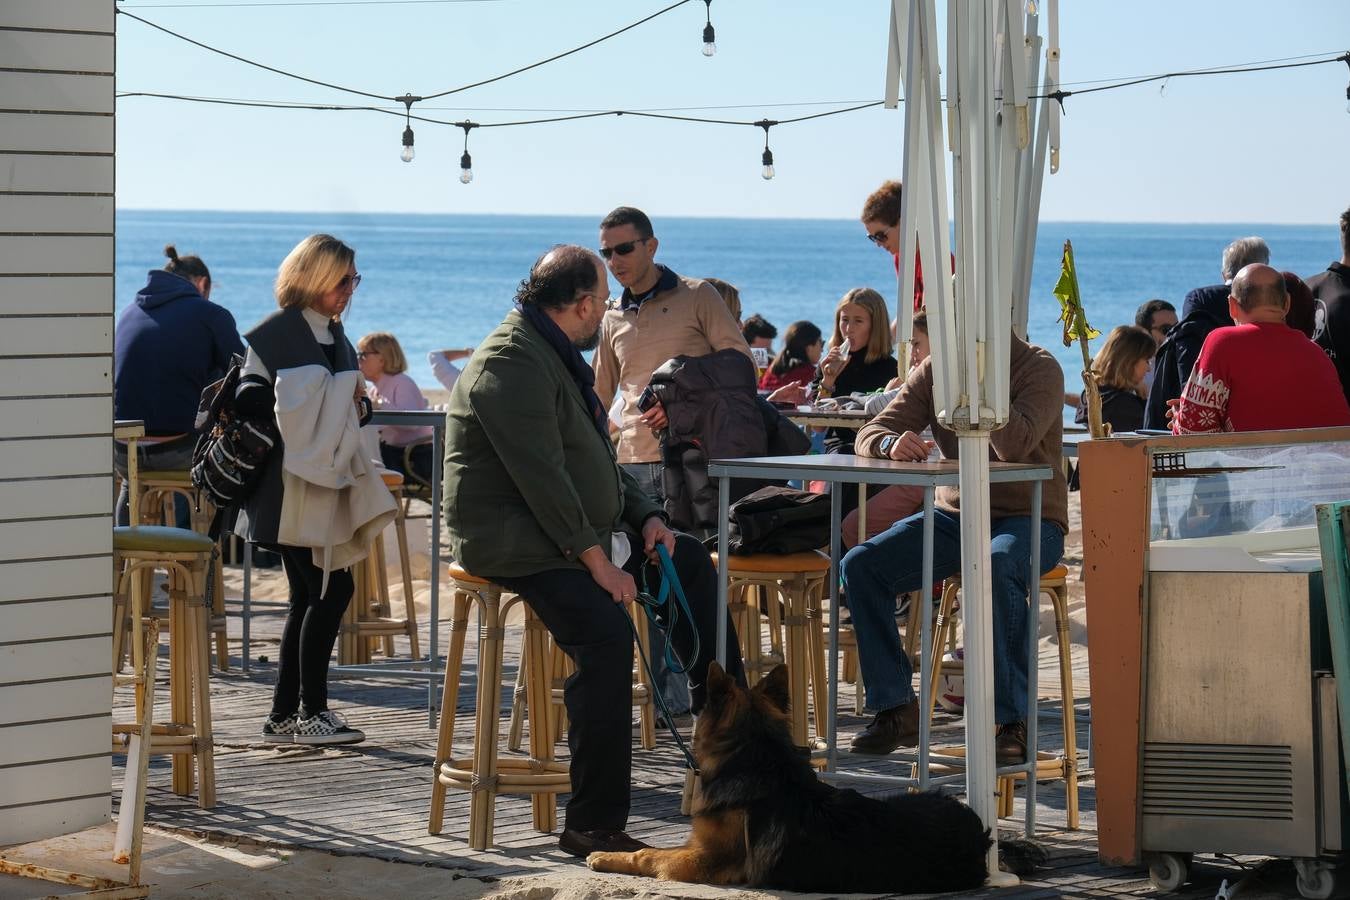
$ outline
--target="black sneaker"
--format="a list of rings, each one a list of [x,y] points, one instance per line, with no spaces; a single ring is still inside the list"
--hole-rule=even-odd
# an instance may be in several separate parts
[[[350,727],[343,716],[330,710],[324,710],[309,717],[300,719],[297,726],[294,741],[300,744],[325,745],[354,744],[365,740],[365,734],[360,730]]]
[[[293,713],[286,716],[269,715],[262,726],[261,733],[262,739],[267,742],[278,743],[290,743],[295,740],[299,722],[299,716]]]

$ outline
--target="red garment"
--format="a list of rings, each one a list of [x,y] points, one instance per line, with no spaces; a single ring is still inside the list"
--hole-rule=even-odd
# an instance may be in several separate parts
[[[760,389],[772,391],[789,384],[809,385],[814,378],[817,367],[809,363],[804,363],[787,370],[781,375],[775,374],[772,369],[766,370],[759,383]]]
[[[1350,408],[1341,390],[1335,367],[1317,345],[1300,332],[1282,323],[1240,325],[1215,329],[1206,338],[1173,420],[1174,434],[1309,428],[1350,425]]]
[[[923,275],[920,255],[917,249],[914,260],[915,283],[914,298],[914,311],[917,312],[924,307],[924,298]],[[900,272],[899,254],[893,254],[893,259],[898,277]],[[952,272],[956,271],[954,253],[951,258]]]

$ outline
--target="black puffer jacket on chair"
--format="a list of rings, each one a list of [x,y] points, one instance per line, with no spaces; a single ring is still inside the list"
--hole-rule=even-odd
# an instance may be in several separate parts
[[[669,423],[662,436],[663,483],[666,497],[665,508],[673,526],[682,530],[712,529],[717,527],[718,487],[706,470],[709,459],[799,454],[809,451],[810,439],[759,396],[753,363],[740,351],[724,350],[698,357],[679,356],[667,362],[654,372],[648,389],[652,398],[662,403]],[[738,478],[731,484],[731,501],[773,482]]]

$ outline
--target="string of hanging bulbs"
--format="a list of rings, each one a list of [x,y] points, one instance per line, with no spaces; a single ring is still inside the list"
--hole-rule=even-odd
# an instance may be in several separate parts
[[[206,44],[170,30],[117,7],[115,11],[176,38],[243,63],[304,82],[362,96],[402,103],[405,125],[401,137],[400,159],[407,164],[415,160],[415,137],[412,120],[462,128],[465,140],[460,160],[460,182],[467,185],[473,181],[472,159],[467,145],[471,129],[482,127],[504,127],[565,121],[609,115],[647,117],[699,123],[751,126],[763,129],[765,139],[761,159],[761,178],[771,181],[775,176],[774,156],[769,143],[769,130],[775,126],[848,113],[883,105],[878,101],[782,120],[763,119],[751,122],[664,114],[629,110],[606,110],[516,122],[478,123],[467,120],[455,123],[411,114],[414,103],[438,98],[499,81],[569,56],[623,33],[692,1],[679,0],[644,18],[584,44],[539,61],[478,82],[422,96],[409,93],[392,97],[320,81],[257,62]],[[1042,95],[1029,95],[1028,99],[1054,99],[1062,108],[1068,96],[1119,89],[1145,83],[1183,77],[1263,71],[1344,62],[1350,68],[1350,51],[1339,55],[1294,62],[1254,63],[1171,72],[1105,83],[1076,90],[1058,90]],[[117,98],[141,96],[186,101],[269,108],[320,110],[357,110],[386,113],[393,111],[369,106],[341,106],[220,99],[145,92],[118,92]],[[702,30],[702,56],[711,57],[716,53],[716,32],[711,20],[711,0],[705,0],[705,24]],[[1350,83],[1346,87],[1347,110],[1350,114]],[[1034,0],[1027,0],[1028,12],[1034,12]]]

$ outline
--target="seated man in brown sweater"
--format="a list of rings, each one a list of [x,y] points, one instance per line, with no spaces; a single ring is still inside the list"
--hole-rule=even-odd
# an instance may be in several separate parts
[[[923,516],[920,511],[849,551],[841,563],[869,706],[877,716],[852,742],[852,751],[885,755],[900,746],[916,746],[920,711],[912,686],[912,667],[898,637],[894,616],[896,595],[921,589]],[[1035,627],[1028,603],[1032,485],[1026,482],[990,485],[993,607],[996,753],[1000,765],[1024,761],[1029,627]],[[991,434],[991,458],[1008,462],[1038,463],[1050,467],[1055,476],[1044,490],[1040,558],[1043,573],[1060,561],[1067,525],[1067,487],[1061,464],[1063,372],[1050,353],[1013,337],[1010,355],[1010,408],[1007,425]],[[957,458],[957,434],[939,425],[933,397],[931,359],[913,368],[896,398],[857,434],[857,455],[911,461],[925,460],[928,450],[919,433],[929,426],[944,458]],[[956,487],[937,488],[932,576],[938,580],[960,572],[960,499]]]

